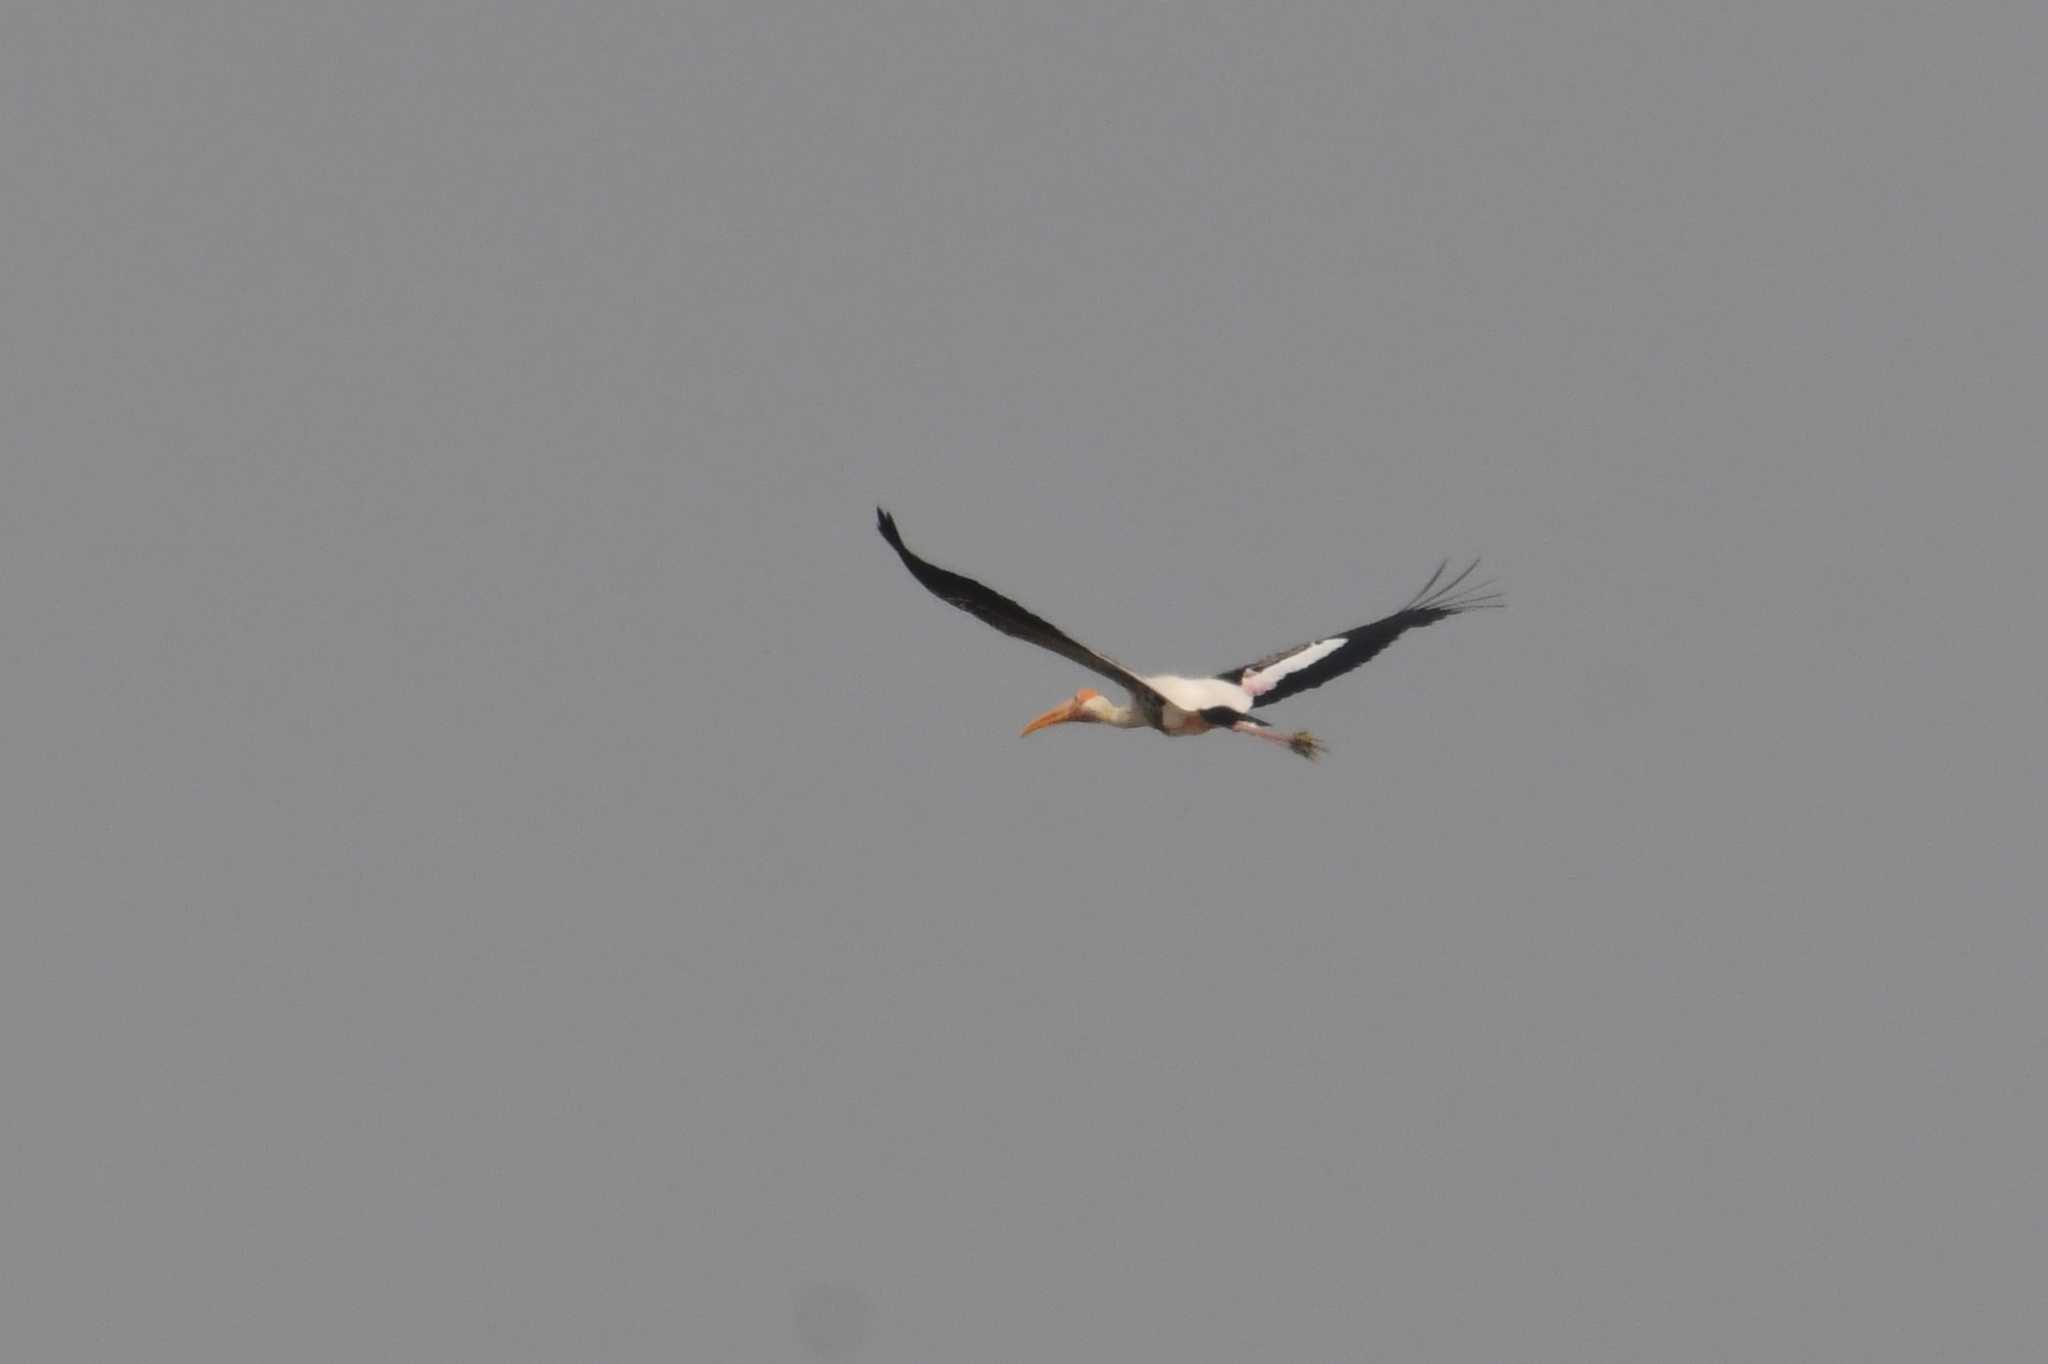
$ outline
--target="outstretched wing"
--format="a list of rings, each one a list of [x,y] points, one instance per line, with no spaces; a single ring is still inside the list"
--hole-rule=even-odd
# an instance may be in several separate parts
[[[906,547],[890,514],[877,507],[878,530],[917,580],[935,596],[965,611],[1006,634],[1040,646],[1128,688],[1135,696],[1158,699],[1154,690],[1120,664],[1082,644],[1012,600],[974,580],[927,562]]]
[[[1217,675],[1220,679],[1236,683],[1252,694],[1254,707],[1267,705],[1320,685],[1369,661],[1405,632],[1469,610],[1499,607],[1505,603],[1490,582],[1464,586],[1479,564],[1476,559],[1462,571],[1446,580],[1447,560],[1408,604],[1393,614],[1340,635],[1313,640]]]

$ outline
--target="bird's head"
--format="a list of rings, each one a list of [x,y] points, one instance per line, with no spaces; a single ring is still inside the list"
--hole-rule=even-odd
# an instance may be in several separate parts
[[[1034,719],[1020,732],[1020,737],[1027,736],[1041,729],[1057,724],[1069,722],[1100,722],[1103,717],[1094,708],[1107,705],[1095,689],[1082,688],[1071,698]]]

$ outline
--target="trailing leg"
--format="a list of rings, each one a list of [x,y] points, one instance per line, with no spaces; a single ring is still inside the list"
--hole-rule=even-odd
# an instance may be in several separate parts
[[[1306,730],[1282,731],[1265,726],[1246,717],[1231,724],[1232,731],[1284,746],[1297,755],[1312,761],[1327,751],[1326,746]]]

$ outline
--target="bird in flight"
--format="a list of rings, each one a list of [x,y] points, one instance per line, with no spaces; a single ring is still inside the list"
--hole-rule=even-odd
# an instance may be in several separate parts
[[[1251,713],[1347,673],[1373,658],[1404,632],[1471,610],[1503,606],[1501,595],[1487,581],[1466,586],[1479,561],[1448,577],[1446,560],[1402,609],[1356,629],[1310,641],[1211,676],[1137,675],[1116,661],[1084,645],[1014,601],[976,581],[928,562],[907,547],[890,512],[877,508],[878,530],[915,578],[931,593],[1008,635],[1031,642],[1121,685],[1132,697],[1121,706],[1088,687],[1025,725],[1020,737],[1060,723],[1098,723],[1126,729],[1150,727],[1175,738],[1223,729],[1282,745],[1303,758],[1316,759],[1326,747],[1306,730],[1285,731],[1270,726]]]

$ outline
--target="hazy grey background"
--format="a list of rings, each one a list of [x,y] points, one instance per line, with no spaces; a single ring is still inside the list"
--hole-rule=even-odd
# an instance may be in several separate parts
[[[11,5],[0,38],[5,473],[1,493],[0,1336],[19,1359],[1292,1360],[2038,1358],[2048,1333],[2043,873],[2044,15],[2036,6],[700,5]],[[937,561],[975,572],[1139,666],[1210,670],[1397,605],[1442,554],[1485,553],[1512,606],[1407,638],[1366,671],[1287,707],[1336,749],[1316,768],[1247,742],[1016,728],[1089,678],[931,601],[873,535],[878,500]]]

